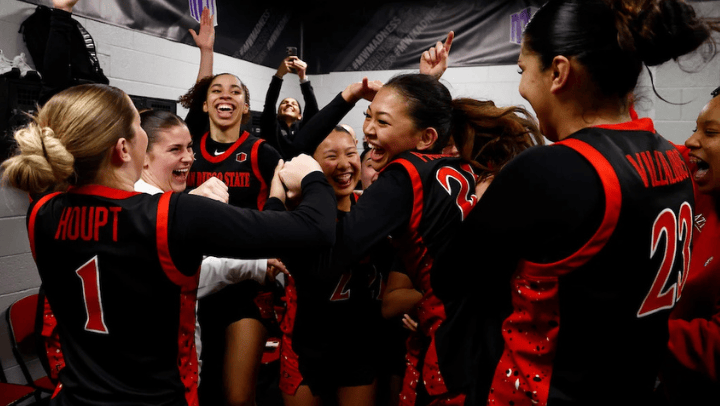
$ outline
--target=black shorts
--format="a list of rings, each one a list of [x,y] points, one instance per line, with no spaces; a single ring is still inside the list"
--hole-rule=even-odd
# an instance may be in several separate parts
[[[298,352],[298,366],[303,379],[302,384],[308,385],[313,395],[318,396],[330,393],[333,394],[341,387],[362,386],[371,384],[377,379],[379,371],[379,360],[376,352],[362,351],[354,351],[348,355],[347,348],[344,352],[318,354],[311,350],[297,348]]]

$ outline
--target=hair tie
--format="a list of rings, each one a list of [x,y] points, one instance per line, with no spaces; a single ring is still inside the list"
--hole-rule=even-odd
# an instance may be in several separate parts
[[[41,141],[42,148],[44,157],[45,157],[49,164],[50,160],[44,142],[44,138],[41,134],[40,142]]]

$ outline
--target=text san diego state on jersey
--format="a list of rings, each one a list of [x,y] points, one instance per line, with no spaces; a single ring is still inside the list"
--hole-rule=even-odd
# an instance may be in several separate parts
[[[195,154],[195,160],[188,175],[187,184],[189,189],[196,188],[213,176],[220,179],[228,186],[229,204],[239,207],[262,209],[267,199],[269,191],[269,185],[273,175],[274,169],[280,158],[279,153],[262,140],[251,135],[247,132],[243,132],[237,141],[231,144],[223,144],[213,141],[207,133],[200,138],[198,150]]]

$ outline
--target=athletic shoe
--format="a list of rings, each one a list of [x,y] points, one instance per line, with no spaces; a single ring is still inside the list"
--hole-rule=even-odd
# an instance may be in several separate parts
[[[22,53],[15,57],[12,62],[12,65],[20,70],[20,77],[25,78],[29,73],[30,77],[40,78],[40,73],[34,70],[26,63],[25,59],[25,55],[26,54]]]

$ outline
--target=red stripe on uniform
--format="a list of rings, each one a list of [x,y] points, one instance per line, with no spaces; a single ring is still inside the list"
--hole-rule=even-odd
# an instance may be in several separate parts
[[[290,275],[285,290],[285,296],[283,299],[286,304],[286,310],[280,323],[280,328],[282,332],[280,347],[280,374],[278,386],[283,393],[294,396],[303,381],[303,377],[299,370],[299,363],[298,356],[292,348],[292,339],[297,310],[297,293],[294,278]]]
[[[656,133],[652,120],[648,118],[636,119],[637,115],[635,112],[635,116],[632,121],[616,124],[612,124],[593,126],[596,128],[601,128],[614,130],[635,131],[644,131],[652,133]]]
[[[419,228],[420,222],[422,216],[423,204],[424,199],[422,182],[418,172],[414,165],[405,159],[396,159],[393,163],[401,164],[406,170],[412,181],[414,198],[412,212],[409,225],[412,231],[416,233]]]
[[[575,139],[567,139],[555,145],[564,145],[575,150],[592,163],[596,170],[603,186],[605,197],[605,211],[603,219],[598,229],[585,245],[568,257],[557,262],[545,264],[537,264],[522,261],[521,265],[526,267],[528,273],[537,276],[556,276],[565,274],[583,265],[602,249],[614,231],[619,217],[622,200],[620,184],[616,173],[606,158],[594,148],[585,142]]]
[[[222,154],[215,156],[214,154],[210,154],[207,150],[206,143],[209,136],[209,132],[204,134],[201,139],[200,144],[200,150],[204,158],[208,161],[212,163],[219,163],[227,158],[249,137],[249,133],[246,131],[241,134],[238,140],[234,142],[230,148]]]
[[[173,192],[166,192],[160,198],[158,206],[156,226],[157,242],[157,247],[158,255],[162,269],[168,278],[176,285],[186,287],[192,286],[193,284],[197,285],[197,275],[188,276],[181,273],[174,264],[170,254],[168,242],[168,224],[169,204]]]
[[[122,190],[99,185],[85,185],[87,186],[71,187],[67,193],[74,194],[90,195],[104,197],[116,200],[122,200],[141,194],[140,192]]]
[[[48,201],[59,194],[61,192],[56,192],[47,195],[41,198],[34,207],[29,217],[28,224],[28,234],[29,242],[32,254],[35,261],[37,261],[36,257],[35,246],[35,222],[37,213],[41,207]]]
[[[260,146],[265,140],[258,140],[253,146],[251,150],[251,163],[254,175],[260,182],[260,188],[258,196],[257,205],[259,210],[263,210],[265,204],[268,198],[269,191],[268,186],[263,177],[259,167],[258,156],[258,151]]]
[[[605,197],[605,211],[603,219],[595,233],[584,246],[563,260],[548,264],[540,264],[521,260],[511,279],[511,290],[514,312],[503,321],[502,332],[505,343],[504,351],[496,367],[492,383],[494,391],[489,394],[488,400],[500,404],[531,405],[543,405],[547,404],[561,320],[559,309],[559,277],[584,265],[603,248],[615,230],[619,216],[622,200],[620,184],[614,169],[601,153],[585,142],[574,139],[567,139],[556,144],[564,145],[578,152],[594,166],[603,186]]]
[[[196,315],[195,311],[197,288],[199,277],[199,270],[192,276],[183,275],[175,266],[170,255],[168,241],[168,222],[169,206],[172,192],[166,192],[160,197],[157,214],[156,227],[158,255],[162,269],[168,278],[181,288],[179,307],[178,350],[177,360],[179,375],[185,387],[185,398],[189,406],[198,406],[197,386],[198,382],[197,355],[194,338]]]
[[[188,406],[199,406],[197,389],[199,380],[195,339],[196,306],[197,280],[196,277],[195,288],[180,295],[180,308],[178,336],[178,355],[177,359],[180,378],[185,387],[185,396]],[[197,275],[199,278],[199,271]]]

